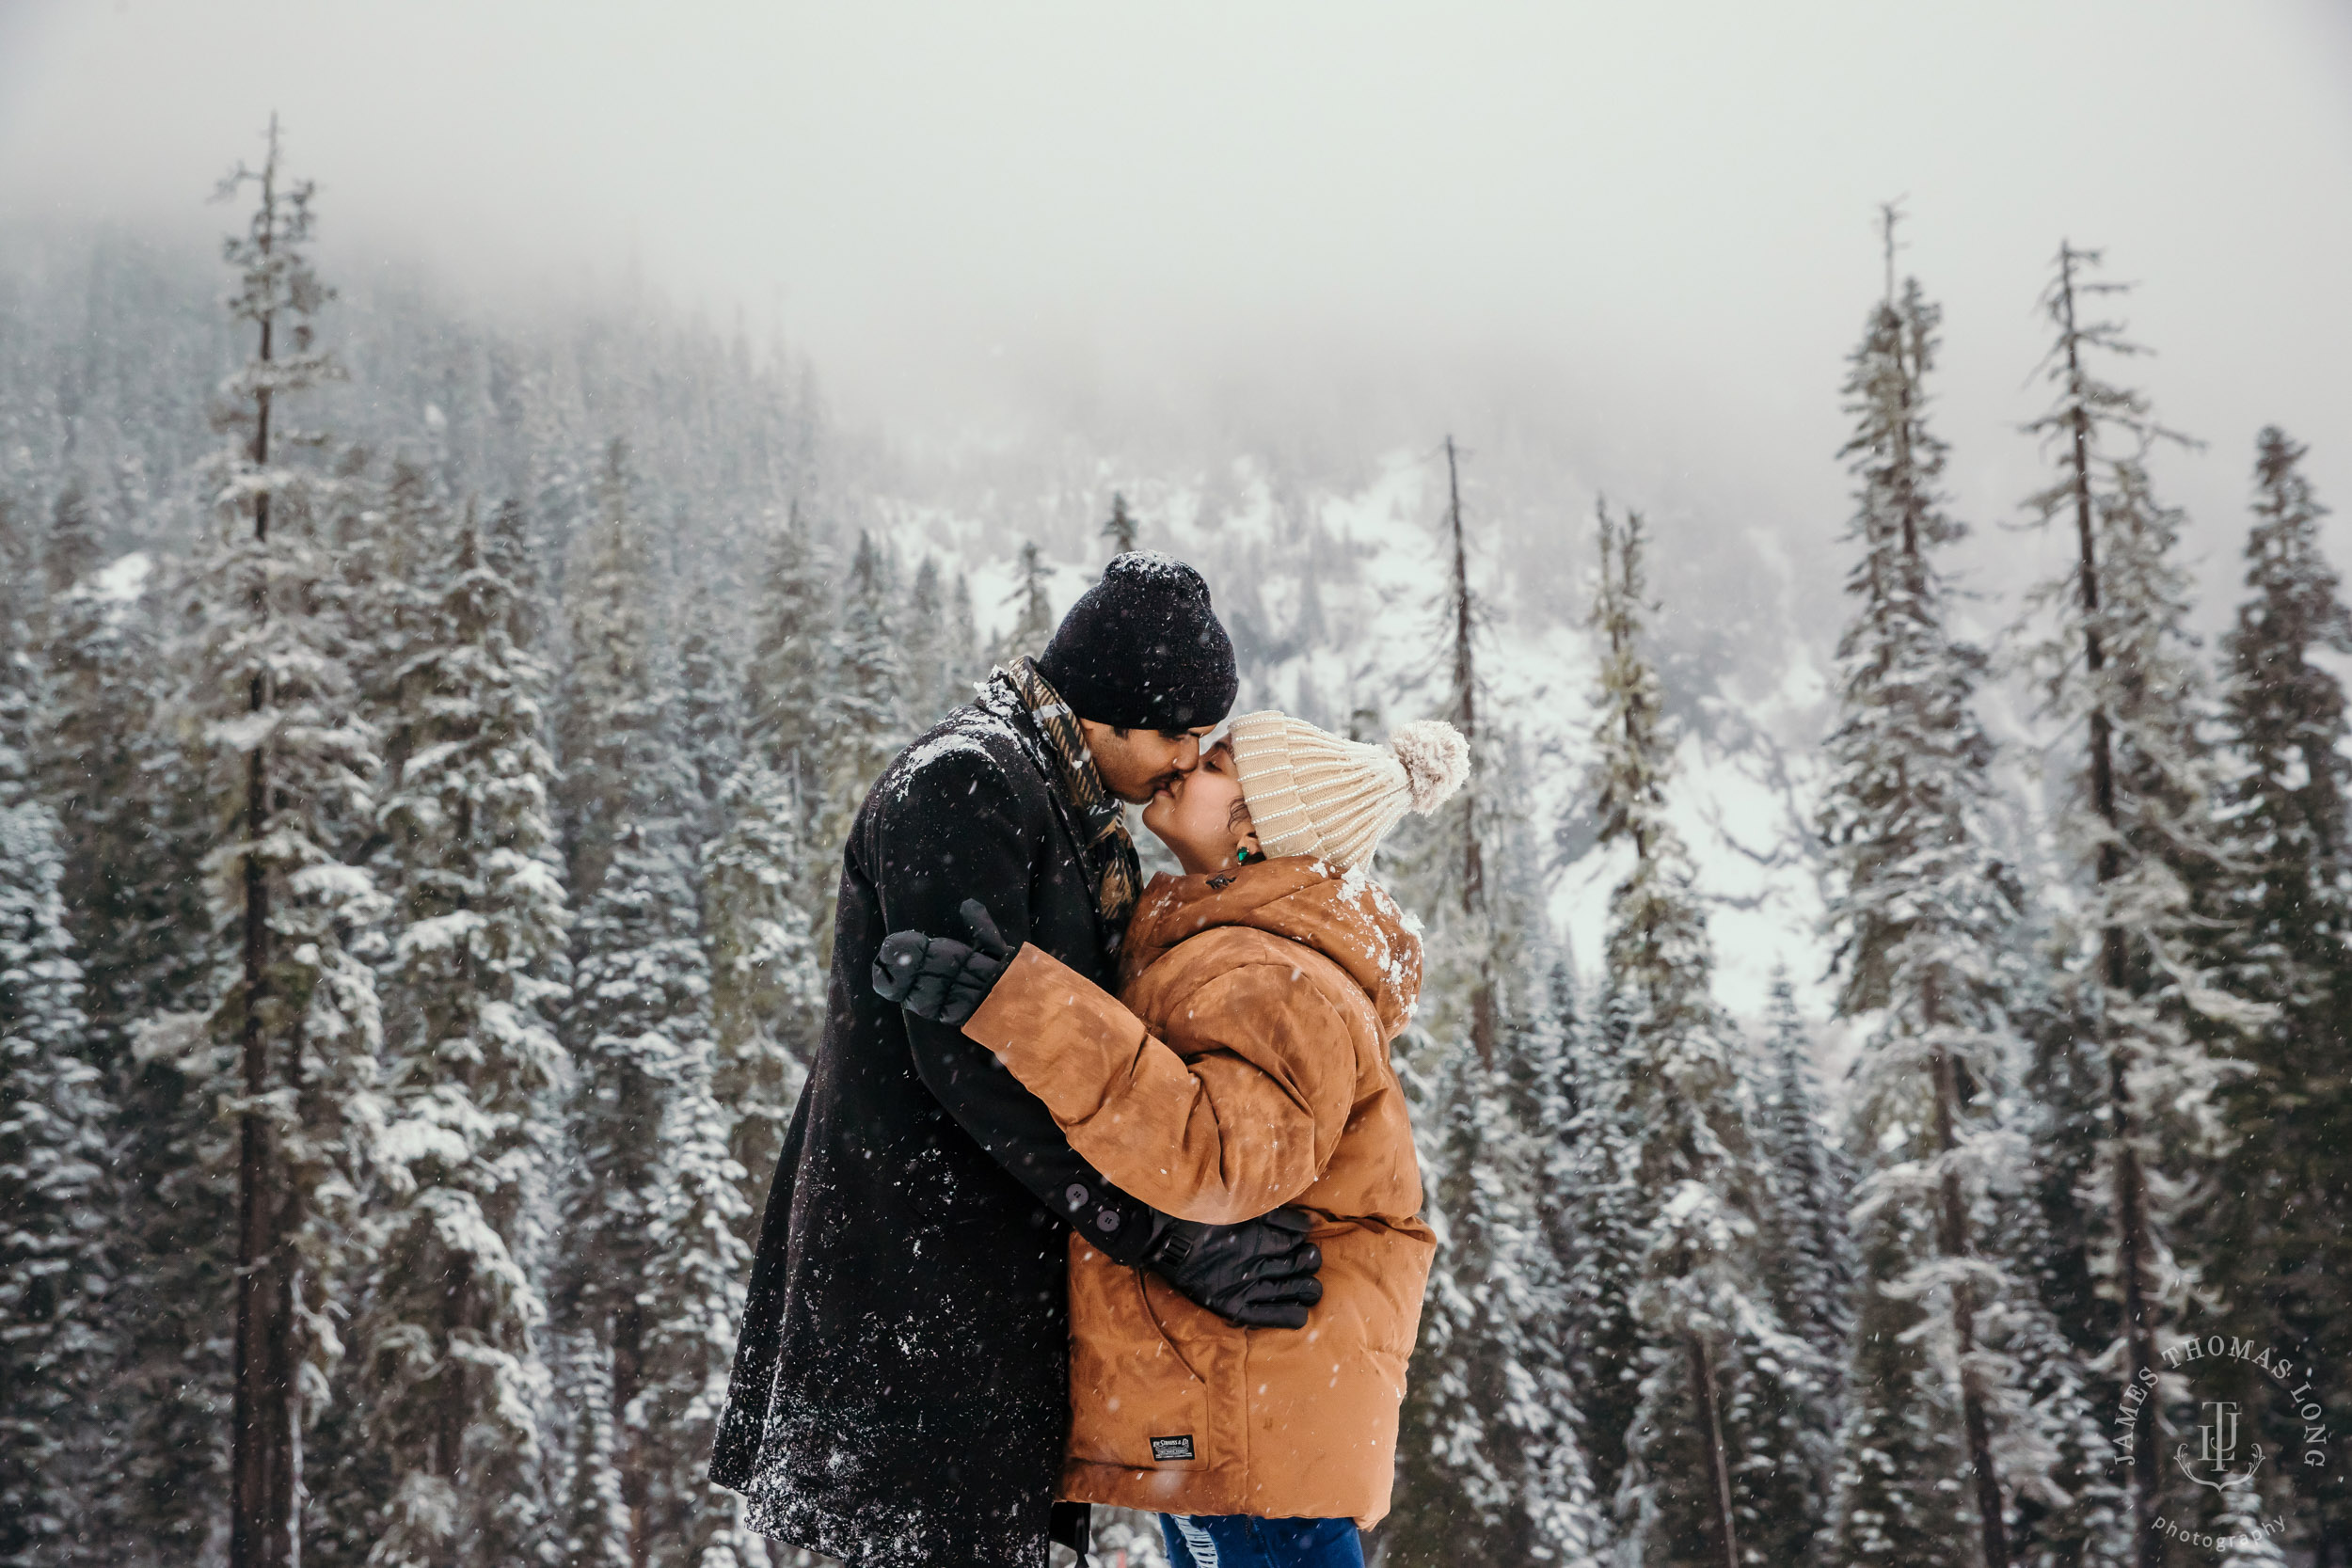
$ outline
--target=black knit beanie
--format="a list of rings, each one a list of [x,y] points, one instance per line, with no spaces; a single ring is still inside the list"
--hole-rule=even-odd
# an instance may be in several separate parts
[[[1232,641],[1212,610],[1209,589],[1197,570],[1162,553],[1130,552],[1114,558],[1099,581],[1073,604],[1037,662],[1041,673],[1080,718],[1126,729],[1183,730],[1217,722],[1226,717],[1237,693],[1238,679]]]

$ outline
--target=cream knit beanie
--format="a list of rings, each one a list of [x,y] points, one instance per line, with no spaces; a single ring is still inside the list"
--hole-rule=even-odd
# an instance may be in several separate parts
[[[1313,854],[1346,871],[1368,863],[1383,836],[1411,809],[1426,816],[1457,791],[1469,773],[1469,745],[1454,726],[1438,720],[1404,725],[1384,747],[1347,740],[1270,709],[1234,719],[1229,732],[1238,777],[1260,843],[1269,856]]]

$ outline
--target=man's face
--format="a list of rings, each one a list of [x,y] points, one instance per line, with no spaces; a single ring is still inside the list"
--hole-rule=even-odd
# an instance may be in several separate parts
[[[1214,728],[1213,724],[1179,731],[1122,730],[1082,719],[1079,724],[1105,788],[1118,799],[1136,805],[1150,802],[1155,791],[1199,766],[1200,738]]]

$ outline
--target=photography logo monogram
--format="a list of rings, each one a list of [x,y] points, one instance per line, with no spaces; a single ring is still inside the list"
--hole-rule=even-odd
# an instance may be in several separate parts
[[[2173,1445],[2173,1465],[2196,1490],[2181,1496],[2181,1502],[2211,1493],[2189,1521],[2159,1516],[2152,1528],[2180,1544],[2219,1553],[2249,1543],[2251,1536],[2280,1537],[2286,1528],[2283,1515],[2264,1516],[2258,1479],[2270,1461],[2275,1489],[2328,1468],[2332,1449],[2327,1411],[2317,1396],[2315,1367],[2298,1366],[2267,1345],[2233,1336],[2215,1335],[2180,1340],[2163,1351],[2165,1369],[2199,1396],[2194,1441],[2185,1435]],[[2299,1436],[2291,1449],[2274,1456],[2254,1436],[2261,1412],[2230,1385],[2240,1382],[2248,1370],[2266,1377],[2265,1401],[2283,1400]],[[2153,1371],[2124,1390],[2116,1419],[2115,1460],[2127,1465],[2140,1441],[2158,1441],[2153,1420],[2144,1433],[2140,1429],[2157,1379]]]

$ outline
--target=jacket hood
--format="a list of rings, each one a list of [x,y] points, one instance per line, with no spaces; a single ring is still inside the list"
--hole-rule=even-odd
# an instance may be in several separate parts
[[[1417,927],[1391,897],[1359,871],[1345,873],[1313,856],[1288,856],[1210,875],[1156,876],[1145,890],[1122,945],[1122,985],[1176,945],[1207,930],[1228,926],[1253,928],[1306,945],[1340,965],[1363,990],[1374,1005],[1385,1037],[1393,1037],[1410,1018],[1421,984],[1422,951]]]

